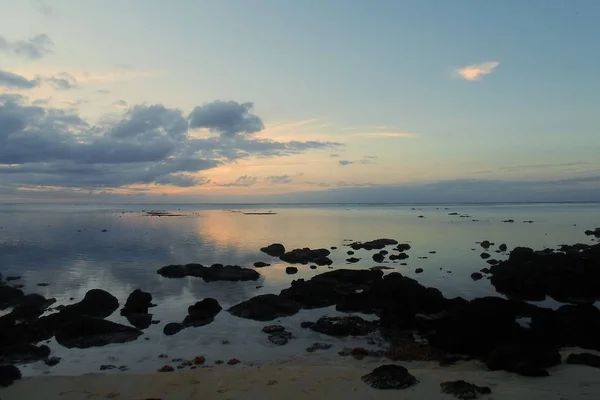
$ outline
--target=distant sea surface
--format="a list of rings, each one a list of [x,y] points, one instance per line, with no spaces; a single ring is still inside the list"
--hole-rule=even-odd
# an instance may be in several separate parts
[[[188,358],[198,355],[222,359],[269,360],[293,356],[315,341],[330,342],[337,347],[322,356],[336,357],[341,346],[352,345],[356,339],[336,340],[300,328],[300,321],[338,314],[332,309],[310,310],[280,321],[297,337],[286,346],[274,347],[260,330],[266,324],[235,318],[223,310],[209,326],[187,329],[172,337],[163,336],[162,329],[165,323],[183,321],[188,306],[206,297],[216,298],[224,309],[259,294],[278,293],[295,279],[306,279],[329,270],[326,266],[311,270],[308,265],[297,265],[299,272],[293,276],[285,273],[286,264],[259,251],[262,246],[281,242],[287,249],[337,247],[331,254],[334,268],[366,268],[385,264],[427,286],[437,287],[448,297],[461,296],[468,299],[488,295],[498,295],[488,280],[472,281],[470,274],[489,265],[479,257],[483,250],[476,242],[488,240],[497,244],[490,249],[491,257],[502,261],[507,255],[494,252],[502,242],[510,248],[526,246],[536,249],[555,248],[562,243],[593,242],[583,231],[600,226],[600,204],[364,205],[235,205],[125,204],[121,205],[15,204],[0,204],[0,272],[5,276],[20,276],[26,293],[36,292],[57,299],[57,305],[79,301],[89,289],[100,288],[109,291],[123,304],[130,292],[137,288],[150,292],[158,306],[150,310],[161,323],[146,329],[144,337],[132,343],[82,350],[67,350],[51,341],[53,355],[63,356],[63,361],[52,369],[40,363],[30,365],[23,370],[28,376],[42,373],[75,374],[97,371],[100,364],[127,365],[130,370],[138,372],[155,370],[163,361],[158,359],[159,354]],[[207,266],[214,263],[231,264],[252,268],[255,261],[265,261],[273,265],[258,269],[262,277],[256,282],[204,282],[198,278],[166,279],[156,273],[158,268],[171,264],[200,263]],[[378,238],[392,238],[412,245],[406,267],[396,263],[374,263],[371,252],[357,251],[358,264],[346,264],[348,240],[365,241]],[[148,216],[146,210],[170,212],[181,216]],[[116,312],[110,319],[127,324]],[[416,274],[416,268],[422,268],[424,273]],[[254,215],[269,211],[271,215]],[[545,305],[555,306],[549,299]],[[39,288],[38,283],[50,284]]]

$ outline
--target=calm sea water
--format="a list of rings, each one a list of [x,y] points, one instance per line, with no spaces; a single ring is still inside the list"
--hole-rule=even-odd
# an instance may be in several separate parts
[[[326,205],[319,206],[258,205],[27,205],[1,204],[0,209],[0,272],[6,276],[19,275],[26,292],[35,292],[58,299],[58,305],[80,300],[89,289],[100,288],[109,291],[123,304],[130,292],[137,288],[150,292],[158,306],[151,311],[161,323],[146,330],[144,337],[132,343],[85,350],[67,350],[51,341],[54,354],[63,357],[63,361],[53,369],[39,363],[25,367],[25,374],[74,374],[97,371],[100,364],[126,365],[133,371],[150,371],[165,363],[158,354],[187,358],[203,354],[210,360],[236,357],[246,361],[270,360],[293,356],[315,341],[329,342],[335,345],[331,351],[320,353],[317,357],[336,357],[342,346],[365,345],[360,339],[338,340],[300,329],[299,322],[337,313],[332,308],[308,311],[280,321],[297,337],[286,346],[274,347],[260,330],[265,324],[236,318],[222,311],[211,325],[199,328],[191,328],[169,338],[161,334],[165,323],[183,320],[189,305],[206,297],[214,297],[226,308],[258,294],[277,293],[295,279],[309,277],[329,270],[324,266],[314,270],[300,264],[298,275],[287,275],[284,270],[287,265],[260,252],[259,248],[274,242],[281,242],[289,249],[300,247],[339,247],[331,252],[335,268],[365,268],[385,264],[425,285],[439,288],[446,296],[471,298],[496,293],[487,280],[471,281],[470,274],[488,265],[479,256],[482,250],[475,242],[485,240],[515,246],[529,246],[537,249],[578,242],[592,243],[583,231],[600,226],[600,204],[463,205],[429,206]],[[250,268],[255,261],[270,262],[273,266],[259,269],[261,280],[254,282],[204,282],[196,278],[166,279],[155,272],[163,265],[197,262],[206,265],[214,263],[235,264]],[[360,262],[347,266],[345,240],[365,241],[383,237],[411,243],[407,265],[374,263],[369,252],[357,251]],[[147,216],[142,210],[161,210],[185,214],[177,217]],[[276,215],[247,215],[233,210],[272,212]],[[127,323],[117,312],[109,319]],[[447,215],[453,212],[470,215],[466,218]],[[502,259],[507,256],[491,252],[493,258]],[[423,274],[415,274],[415,268],[423,268]],[[49,283],[48,287],[38,287],[37,283]],[[515,223],[502,222],[511,218]]]

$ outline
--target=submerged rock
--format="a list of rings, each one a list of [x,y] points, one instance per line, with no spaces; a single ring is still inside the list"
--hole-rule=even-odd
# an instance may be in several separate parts
[[[298,272],[298,268],[294,267],[286,267],[286,274],[290,275],[292,274],[296,274]]]
[[[355,257],[351,257],[345,260],[347,261],[345,262],[350,263],[356,263],[360,261],[360,259]]]
[[[258,261],[253,264],[255,268],[261,268],[266,267],[272,265],[261,261]]]
[[[78,316],[71,320],[56,333],[56,339],[58,343],[67,348],[87,348],[91,347],[102,346],[113,343],[125,343],[136,339],[143,333],[140,330],[127,326],[97,318],[85,316]]]
[[[284,254],[279,257],[283,261],[294,264],[304,264],[313,263],[322,266],[326,265],[330,265],[333,263],[332,260],[328,258],[331,252],[327,249],[317,249],[304,248],[300,249],[295,249]]]
[[[380,250],[386,247],[386,246],[398,244],[397,240],[391,239],[387,239],[383,238],[381,239],[377,239],[365,242],[364,243],[360,242],[355,242],[348,245],[354,250],[358,250],[362,249],[369,250]]]
[[[327,350],[333,347],[333,345],[329,344],[315,342],[305,350],[308,352],[314,352],[318,350]]]
[[[364,375],[361,379],[370,386],[376,389],[405,389],[418,383],[418,381],[414,376],[409,373],[407,369],[399,365],[387,364],[389,365],[383,365],[374,369],[371,373]]]
[[[270,321],[277,318],[290,316],[296,314],[300,308],[296,302],[284,297],[273,294],[264,294],[252,298],[236,305],[226,310],[232,315],[243,318],[260,321]]]
[[[481,394],[491,394],[491,389],[488,387],[480,387],[476,385],[470,383],[463,380],[458,380],[456,381],[452,381],[444,382],[440,384],[441,390],[444,393],[452,395],[457,398],[463,400],[470,400],[475,399]]]
[[[259,279],[260,275],[257,271],[253,269],[243,268],[239,266],[229,265],[215,264],[209,267],[206,267],[200,264],[188,264],[184,265],[170,265],[160,268],[156,273],[168,278],[182,278],[188,276],[202,278],[205,282],[222,281],[246,281]]]
[[[121,310],[121,315],[125,316],[133,314],[148,314],[148,309],[152,303],[152,295],[139,289],[136,289],[129,295],[124,306]]]
[[[595,230],[587,230],[586,229],[585,234],[589,236],[593,236],[597,238],[600,238],[600,227],[598,228],[593,229]]]
[[[185,328],[183,324],[174,322],[172,323],[167,323],[163,329],[163,333],[168,336],[171,336],[176,334]]]
[[[212,323],[221,310],[223,309],[215,298],[206,298],[198,302],[188,308],[188,313],[183,322],[184,326],[200,327]]]
[[[323,317],[315,322],[303,322],[301,326],[312,330],[316,332],[338,337],[353,336],[364,336],[377,330],[378,326],[378,322],[367,321],[357,316],[346,316],[344,317]]]
[[[285,254],[286,250],[284,246],[279,243],[275,243],[268,246],[261,248],[260,250],[270,256],[275,257],[280,257]]]
[[[473,273],[471,275],[472,280],[477,281],[483,278],[483,275],[481,273],[477,272]]]
[[[385,257],[383,254],[379,253],[375,253],[374,255],[373,253],[372,259],[376,262],[380,263],[384,261]]]

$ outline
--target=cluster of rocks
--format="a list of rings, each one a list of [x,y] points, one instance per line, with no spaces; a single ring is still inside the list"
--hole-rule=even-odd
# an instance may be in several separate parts
[[[285,246],[279,243],[275,243],[260,249],[263,252],[273,257],[277,257],[283,261],[292,264],[305,264],[312,263],[321,266],[327,266],[332,264],[334,262],[328,257],[331,253],[330,250],[324,248],[318,249],[302,248],[286,251]]]
[[[135,289],[128,297],[126,301],[125,306],[121,309],[120,314],[126,317],[130,324],[139,329],[147,329],[152,323],[152,315],[148,311],[150,307],[155,306],[152,303],[152,295],[139,289]]]
[[[239,266],[231,265],[214,264],[209,267],[198,264],[192,263],[183,265],[169,265],[161,268],[156,272],[164,277],[171,278],[182,278],[188,276],[202,278],[205,282],[224,281],[255,281],[260,278],[260,274],[254,269],[243,268]]]
[[[268,335],[268,340],[272,343],[279,346],[287,344],[293,337],[292,333],[286,331],[284,326],[278,325],[269,325],[262,328],[262,332],[267,333]]]
[[[163,329],[163,333],[168,336],[173,335],[188,327],[200,327],[209,324],[214,321],[214,318],[218,315],[222,308],[216,299],[210,298],[206,298],[188,307],[188,314],[181,323],[174,322],[166,324]]]

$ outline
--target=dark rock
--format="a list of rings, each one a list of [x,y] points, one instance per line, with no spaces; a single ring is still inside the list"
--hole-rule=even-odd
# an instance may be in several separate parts
[[[259,262],[255,262],[254,265],[255,268],[261,268],[266,267],[272,265],[261,261],[257,261]]]
[[[429,254],[435,254],[438,252],[434,251],[430,251]]]
[[[140,330],[127,326],[108,321],[102,319],[85,316],[79,316],[72,319],[56,333],[56,339],[58,343],[67,348],[84,348],[102,346],[112,343],[125,343],[136,339],[143,333]]]
[[[15,288],[11,286],[4,285],[0,285],[0,310],[10,306],[14,304],[16,300],[24,296],[24,294],[22,290]]]
[[[485,240],[480,243],[480,244],[482,248],[487,249],[493,244],[490,241],[486,240]]]
[[[512,219],[507,219],[509,220],[504,220],[501,222],[508,223],[514,223],[514,220]]]
[[[148,309],[152,303],[152,296],[150,293],[144,292],[139,289],[136,289],[129,295],[126,301],[125,305],[121,310],[121,315],[125,316],[133,314],[148,314]]]
[[[394,249],[394,250],[401,252],[407,251],[411,249],[411,248],[410,244],[406,243],[401,243],[403,244],[398,244]]]
[[[353,255],[356,253],[353,251],[347,251],[347,255]]]
[[[330,249],[333,250],[337,250],[337,247],[335,246],[331,246]]]
[[[490,269],[486,267],[482,268],[480,271],[483,273],[487,274],[491,273]]]
[[[364,336],[377,330],[378,326],[378,322],[367,321],[357,316],[346,316],[344,317],[323,317],[315,322],[303,322],[301,326],[312,330],[316,332],[338,337],[353,336]]]
[[[183,326],[189,326],[198,327],[210,324],[222,309],[222,308],[216,299],[210,298],[206,298],[196,303],[188,308],[188,313],[183,322]]]
[[[566,362],[568,364],[574,364],[585,365],[596,368],[600,368],[600,356],[589,353],[580,353],[578,354],[571,354],[567,357]]]
[[[14,343],[7,345],[3,343],[0,346],[0,363],[24,363],[35,362],[41,360],[45,360],[50,354],[50,349],[47,345],[36,346],[32,344],[24,343]]]
[[[490,265],[495,265],[499,264],[499,261],[495,259],[489,259],[485,261]]]
[[[7,276],[5,280],[8,282],[17,280],[21,279],[21,276]]]
[[[500,244],[498,247],[499,250],[503,252],[507,251],[507,245],[505,244]]]
[[[371,267],[370,270],[393,270],[394,268],[395,267],[383,266],[373,266],[375,267]]]
[[[168,336],[171,336],[176,334],[182,330],[184,329],[184,325],[180,323],[176,323],[175,322],[171,323],[168,323],[163,329],[163,333]]]
[[[328,257],[331,252],[327,249],[314,249],[305,248],[301,249],[295,249],[284,254],[279,258],[283,261],[294,264],[303,264],[314,263],[321,266],[326,265],[331,265],[332,261]]]
[[[105,318],[109,316],[118,308],[119,304],[118,300],[108,292],[100,289],[92,289],[87,292],[82,301],[68,306],[59,313],[64,316],[79,316],[83,315],[100,318]]]
[[[45,283],[38,283],[37,286],[40,287],[46,287],[50,285],[51,284]]]
[[[416,268],[415,271],[416,274],[419,274],[423,272],[423,269],[421,268]]]
[[[15,380],[20,380],[22,377],[20,370],[16,366],[12,365],[0,365],[0,386],[7,387],[13,384]]]
[[[353,257],[346,259],[346,262],[349,263],[356,263],[360,261],[360,259],[355,257]]]
[[[284,246],[283,245],[278,243],[274,243],[266,247],[261,248],[260,250],[270,256],[275,257],[280,257],[285,254],[286,250]]]
[[[36,318],[43,314],[49,306],[55,303],[56,299],[52,298],[48,299],[41,295],[37,294],[28,294],[18,299],[12,313],[17,319],[27,319]]]
[[[284,327],[280,325],[269,325],[262,328],[262,332],[269,334],[278,333],[276,332],[281,332],[285,331],[285,327]]]
[[[181,278],[187,276],[202,278],[205,282],[222,281],[246,281],[259,279],[260,275],[257,271],[253,269],[243,268],[239,266],[215,264],[210,267],[205,267],[200,264],[188,264],[184,265],[170,265],[160,268],[157,272],[161,275],[168,278]]]
[[[480,256],[482,259],[486,259],[490,258],[490,254],[485,252],[482,252],[480,255]]]
[[[361,379],[370,386],[376,389],[404,389],[409,387],[418,383],[417,379],[409,373],[407,369],[399,365],[387,364],[389,365],[383,365],[374,369],[371,373],[364,375]]]
[[[587,230],[586,229],[585,234],[589,236],[593,236],[597,238],[600,238],[600,228],[596,228],[593,230]]]
[[[380,250],[386,247],[386,246],[398,244],[397,240],[389,239],[378,239],[362,243],[363,242],[355,242],[350,244],[350,247],[354,250],[358,250],[362,249],[369,250],[376,250],[374,249]]]
[[[58,365],[56,364],[60,363],[61,359],[60,357],[49,357],[46,361],[45,359],[45,364],[52,367],[53,366]]]
[[[292,274],[296,274],[298,272],[298,268],[294,267],[286,267],[286,274],[290,275]]]
[[[473,273],[471,275],[472,280],[477,281],[483,278],[483,275],[481,273],[477,272]]]
[[[448,213],[448,215],[453,216],[459,215],[459,213],[453,212],[452,213]]]
[[[268,336],[268,340],[274,344],[279,346],[287,344],[292,337],[292,333],[284,331],[280,331],[271,334]]]
[[[374,255],[373,253],[372,259],[376,262],[380,263],[384,261],[385,257],[383,254],[379,253],[375,253]]]
[[[391,254],[389,257],[389,259],[393,261],[396,260],[403,260],[409,258],[409,255],[405,253],[401,253],[397,254]]]
[[[101,365],[100,368],[101,371],[116,369],[117,367],[114,365]]]
[[[465,400],[469,400],[476,399],[479,394],[491,394],[491,389],[488,387],[480,387],[476,385],[470,383],[463,380],[444,382],[440,384],[441,390],[444,393],[452,395],[459,399]]]
[[[317,269],[317,266],[316,265],[312,265],[311,264],[310,269]]]
[[[487,359],[486,364],[490,370],[504,370],[526,376],[538,377],[549,376],[549,374],[545,369],[562,363],[560,354],[555,348],[540,344],[530,343],[509,343],[496,348]]]
[[[248,319],[260,321],[270,321],[277,318],[290,316],[295,314],[299,311],[300,307],[296,302],[285,297],[272,294],[263,294],[255,297],[231,307],[227,311],[235,316]]]
[[[317,343],[314,343],[305,350],[308,352],[314,352],[318,350],[327,350],[333,347],[333,345],[329,344],[321,343],[315,342]]]
[[[152,319],[153,315],[151,314],[145,313],[147,314],[127,314],[126,318],[131,325],[138,329],[147,329],[152,323]]]

